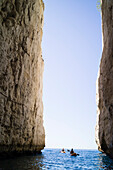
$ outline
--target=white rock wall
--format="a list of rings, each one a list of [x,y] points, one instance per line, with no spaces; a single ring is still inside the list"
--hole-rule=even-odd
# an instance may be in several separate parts
[[[43,71],[44,63],[42,57],[41,45],[42,37],[43,17],[44,5],[42,0],[0,0],[0,152],[10,152],[15,151],[19,152],[26,151],[39,151],[44,148],[45,142],[45,133],[43,125],[43,105],[42,101],[43,77]]]
[[[102,0],[102,21],[103,41],[103,51],[100,66],[100,68],[97,81],[97,107],[98,105],[97,112],[97,116],[96,135],[96,140],[99,150],[103,151],[107,154],[111,156],[113,159],[113,0]]]

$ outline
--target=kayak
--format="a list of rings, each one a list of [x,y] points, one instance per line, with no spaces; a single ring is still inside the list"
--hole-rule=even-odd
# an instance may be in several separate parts
[[[71,156],[77,156],[77,154],[76,153],[72,153]]]
[[[65,153],[65,151],[61,151],[61,153]]]

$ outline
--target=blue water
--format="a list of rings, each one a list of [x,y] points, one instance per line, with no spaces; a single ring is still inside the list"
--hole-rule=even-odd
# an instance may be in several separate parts
[[[0,170],[39,170],[43,169],[60,170],[66,170],[64,169],[73,170],[89,170],[87,169],[93,170],[97,169],[98,170],[104,169],[109,170],[113,169],[113,160],[112,160],[107,156],[96,150],[74,150],[75,152],[80,154],[79,156],[75,157],[70,156],[69,152],[64,153],[66,154],[60,153],[60,149],[44,149],[42,152],[42,154],[34,156],[25,156],[9,159],[0,161]]]

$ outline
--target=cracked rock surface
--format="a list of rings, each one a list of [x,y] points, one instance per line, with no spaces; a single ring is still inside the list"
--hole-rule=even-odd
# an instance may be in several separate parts
[[[42,93],[43,83],[42,85],[44,63],[42,58],[41,45],[42,37],[43,17],[44,5],[42,0],[0,0],[0,153],[5,152],[10,152],[14,151],[18,152],[33,151],[39,151],[44,148],[45,142],[45,133],[43,125],[43,112]]]
[[[98,146],[99,150],[104,151],[105,153],[113,158],[113,0],[102,0],[102,21],[103,41],[103,51],[100,66],[97,83],[97,105],[98,107],[97,112],[97,116],[96,135],[96,142]]]

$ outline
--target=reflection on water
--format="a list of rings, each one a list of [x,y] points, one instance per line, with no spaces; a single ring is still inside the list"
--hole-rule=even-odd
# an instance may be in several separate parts
[[[97,154],[99,155],[99,167],[102,169],[110,170],[113,169],[113,160],[109,158],[109,157],[102,153]]]
[[[96,150],[76,150],[74,151],[80,154],[80,155],[76,157],[74,157],[70,156],[69,152],[67,152],[64,154],[60,153],[60,149],[45,149],[42,154],[34,156],[35,155],[30,156],[26,156],[14,158],[13,159],[1,160],[0,163],[0,170],[32,170],[51,169],[55,170],[68,169],[77,169],[81,170],[83,169],[87,170],[88,169],[92,170],[93,169],[102,170],[104,169],[109,170],[113,169],[113,160],[112,160],[107,156],[104,154],[103,154]]]
[[[1,160],[0,163],[0,170],[30,170],[34,169],[33,170],[37,169],[37,170],[39,169],[43,169],[44,165],[43,166],[43,161],[44,155],[42,154],[40,154],[36,156],[25,156],[13,158],[5,160]]]

